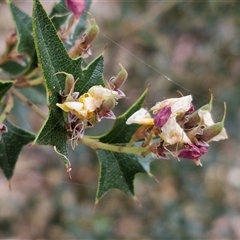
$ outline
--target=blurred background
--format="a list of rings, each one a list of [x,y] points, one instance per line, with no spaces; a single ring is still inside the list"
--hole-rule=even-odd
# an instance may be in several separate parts
[[[101,33],[92,46],[93,56],[89,61],[101,54],[106,45],[104,78],[108,79],[120,70],[119,62],[125,67],[129,74],[128,80],[122,88],[128,98],[121,100],[115,111],[116,115],[123,113],[141,94],[151,84],[144,106],[149,108],[165,97],[178,97],[180,92],[185,95],[192,94],[195,106],[200,107],[209,101],[209,88],[214,94],[213,115],[214,121],[220,121],[223,115],[223,102],[227,102],[227,117],[225,125],[229,136],[228,140],[211,143],[210,150],[202,159],[203,167],[198,167],[190,161],[173,159],[169,160],[152,160],[151,171],[160,183],[146,175],[138,174],[135,179],[135,193],[141,204],[137,205],[133,199],[116,190],[109,191],[101,200],[95,212],[93,210],[97,188],[99,165],[95,153],[81,144],[75,151],[70,150],[70,157],[73,168],[72,173],[72,180],[68,177],[63,164],[51,147],[34,146],[23,150],[16,165],[15,173],[11,181],[12,191],[9,190],[7,181],[1,172],[0,177],[0,238],[9,239],[134,239],[240,239],[240,181],[239,138],[240,113],[239,109],[240,99],[240,2],[236,1],[113,1],[96,1],[92,3],[90,10],[99,25]],[[4,1],[0,1],[0,54],[4,51],[6,35],[14,26],[8,9]],[[19,102],[16,109],[23,117],[19,124],[34,132],[38,131],[43,122]],[[107,131],[112,123],[106,120],[87,134],[99,134]],[[31,1],[14,1],[23,10],[31,14]],[[48,10],[54,1],[42,1]],[[23,119],[28,115],[28,121]]]

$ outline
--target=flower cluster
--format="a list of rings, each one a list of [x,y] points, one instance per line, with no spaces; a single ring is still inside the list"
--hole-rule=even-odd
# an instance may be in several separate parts
[[[168,158],[169,153],[178,158],[184,158],[193,160],[197,165],[201,165],[200,158],[203,155],[208,151],[209,146],[208,142],[222,140],[227,138],[227,134],[224,127],[224,123],[226,112],[226,106],[225,109],[224,116],[222,121],[217,123],[213,121],[210,113],[212,105],[213,96],[211,95],[210,103],[203,106],[199,109],[195,111],[192,102],[192,96],[190,95],[177,98],[167,99],[157,103],[151,109],[153,116],[152,118],[150,114],[146,109],[142,108],[136,112],[127,120],[126,124],[137,124],[141,125],[132,138],[131,143],[143,139],[145,139],[143,146],[148,146],[149,152],[151,152],[155,158]]]
[[[96,86],[92,86],[88,91],[80,96],[78,92],[73,92],[75,83],[74,79],[72,75],[64,72],[58,72],[66,75],[66,79],[65,90],[59,94],[62,96],[62,103],[55,104],[60,108],[67,113],[67,130],[70,137],[73,150],[78,143],[78,142],[82,137],[86,128],[93,127],[96,123],[100,122],[102,118],[114,119],[116,118],[112,110],[116,105],[118,99],[125,97],[124,93],[118,88],[124,83],[127,78],[127,73],[125,69],[121,65],[121,70],[116,76],[111,78],[106,87],[100,85]]]

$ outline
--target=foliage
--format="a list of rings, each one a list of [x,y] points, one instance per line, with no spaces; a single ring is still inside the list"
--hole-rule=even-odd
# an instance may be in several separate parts
[[[191,96],[167,99],[161,102],[157,102],[149,111],[143,108],[147,90],[125,112],[116,118],[113,110],[125,95],[120,88],[127,79],[128,74],[124,67],[120,64],[121,69],[117,75],[109,80],[104,79],[104,52],[88,63],[86,58],[92,55],[92,43],[97,37],[99,33],[99,28],[94,18],[89,14],[90,18],[86,27],[87,12],[80,14],[69,14],[64,1],[61,1],[55,5],[48,16],[39,0],[35,0],[33,6],[33,17],[29,16],[9,1],[9,7],[16,25],[17,33],[13,33],[8,36],[6,44],[6,49],[0,60],[0,66],[7,76],[13,76],[15,81],[1,80],[0,85],[0,94],[2,98],[1,127],[1,151],[6,153],[0,156],[0,166],[9,180],[11,178],[19,154],[23,146],[33,141],[33,145],[51,145],[62,159],[70,176],[72,167],[68,157],[68,139],[73,149],[80,143],[87,145],[96,151],[100,164],[100,173],[99,184],[96,199],[96,204],[106,192],[114,188],[120,190],[136,199],[133,186],[134,178],[137,173],[147,173],[152,176],[149,170],[149,155],[159,159],[173,157],[193,160],[197,165],[201,165],[200,157],[208,151],[208,142],[222,140],[227,138],[224,122],[226,114],[226,106],[222,122],[214,123],[210,113],[212,106],[212,96],[209,104],[195,111]],[[14,106],[13,95],[26,104],[45,121],[34,138],[33,134],[15,126],[7,119]],[[47,95],[48,114],[46,114],[20,92],[20,88],[31,88],[38,85],[44,85]],[[113,127],[107,132],[99,136],[88,136],[84,133],[90,128],[95,128],[103,118],[116,120]],[[84,7],[88,10],[90,2],[86,0]]]

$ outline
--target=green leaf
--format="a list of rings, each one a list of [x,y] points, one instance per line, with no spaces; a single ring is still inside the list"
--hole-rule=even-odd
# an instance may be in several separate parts
[[[15,166],[16,163],[19,155],[24,145],[28,144],[29,143],[34,140],[35,136],[31,133],[24,130],[15,126],[11,123],[6,120],[4,122],[8,129],[8,132],[2,134],[2,138],[0,141],[0,167],[3,171],[7,179],[9,179],[12,177]]]
[[[59,151],[66,156],[67,151],[67,147],[66,143],[67,139],[67,134],[65,126],[64,113],[61,109],[56,106],[56,104],[62,101],[59,92],[64,90],[65,86],[65,74],[57,74],[55,73],[64,72],[69,73],[73,75],[75,79],[79,79],[78,80],[74,89],[82,94],[88,90],[91,86],[103,84],[102,76],[103,70],[103,57],[100,56],[90,64],[87,68],[82,71],[81,62],[82,64],[82,57],[75,60],[70,58],[63,44],[57,34],[55,27],[38,0],[35,0],[33,8],[33,30],[35,43],[39,60],[46,83],[48,94],[48,98],[50,114],[43,127],[34,141],[39,144],[56,146]]]
[[[0,63],[0,68],[4,71],[8,73],[12,77],[13,75],[13,77],[17,76],[21,74],[27,70],[29,66],[29,59],[27,58],[25,58],[21,64],[17,62],[13,61],[7,61],[1,64]]]
[[[7,92],[11,87],[13,85],[13,81],[1,81],[0,79],[0,101]]]
[[[115,123],[112,128],[109,132],[99,137],[98,137],[101,142],[114,144],[119,143],[125,143],[129,142],[132,136],[139,127],[139,125],[137,124],[126,125],[126,122],[129,117],[134,113],[140,109],[143,103],[148,90],[149,89],[146,89],[137,101],[123,114],[116,119]]]
[[[113,188],[118,189],[122,191],[131,196],[135,195],[134,194],[134,188],[133,184],[134,178],[136,173],[147,173],[149,168],[148,167],[146,161],[144,162],[143,158],[135,155],[129,154],[112,152],[107,150],[97,150],[97,154],[100,162],[100,177],[97,195],[97,201],[108,191]],[[147,89],[134,104],[122,115],[118,117],[113,127],[106,135],[100,136],[99,140],[102,142],[112,144],[121,143],[125,143],[129,142],[132,136],[139,126],[140,125],[126,125],[126,120],[135,112],[140,109],[146,96]]]
[[[101,173],[97,195],[97,201],[108,191],[113,188],[118,189],[131,196],[134,196],[134,188],[133,184],[134,178],[136,173],[146,173],[145,169],[140,165],[137,156],[128,154],[119,153],[103,150],[97,150],[97,154],[100,161]]]
[[[8,2],[13,18],[14,22],[15,22],[18,34],[19,41],[18,44],[18,52],[28,54],[31,59],[30,64],[26,67],[27,69],[31,67],[33,66],[31,65],[36,65],[37,60],[35,46],[32,34],[32,18],[28,15],[19,9],[19,8],[9,1]]]

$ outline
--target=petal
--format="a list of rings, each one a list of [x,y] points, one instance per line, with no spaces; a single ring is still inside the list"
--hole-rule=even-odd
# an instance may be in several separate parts
[[[82,110],[83,108],[83,104],[79,102],[65,102],[62,104],[57,103],[56,105],[62,109],[62,110],[66,112],[73,111],[78,112]]]
[[[211,141],[218,141],[226,139],[228,139],[228,136],[225,128],[223,128],[221,132],[220,131],[220,135],[219,133],[218,135],[211,139]]]
[[[144,125],[154,125],[154,122],[147,110],[143,108],[142,108],[136,112],[131,116],[130,116],[126,122],[127,125],[135,123],[137,124]]]
[[[212,120],[211,113],[209,111],[205,110],[203,110],[199,109],[198,112],[198,114],[201,120],[201,125],[203,125],[207,127],[213,125],[214,123],[213,118]]]
[[[167,99],[157,103],[154,107],[151,108],[151,109],[155,115],[158,111],[167,106],[170,106],[171,108],[172,114],[174,114],[176,116],[182,113],[186,113],[191,107],[192,96],[190,95],[185,96],[180,98],[173,98]]]
[[[203,142],[198,142],[200,143],[196,145],[194,144],[186,144],[184,145],[184,149],[182,149],[178,155],[178,157],[189,159],[195,160],[193,159],[198,159],[208,151],[208,149],[209,145],[207,143]]]
[[[110,97],[117,97],[118,95],[119,94],[115,91],[105,88],[101,86],[95,86],[91,87],[88,91],[89,94],[96,99],[98,98],[99,99],[105,100],[109,98]]]
[[[164,107],[160,110],[158,111],[154,117],[154,125],[159,128],[162,128],[168,120],[172,112],[171,111],[171,107],[167,106]]]
[[[166,123],[161,129],[162,131],[160,135],[160,136],[167,144],[174,145],[174,144],[182,142],[187,143],[191,143],[190,139],[187,136],[183,130],[176,121],[177,120],[173,117],[170,117]]]

